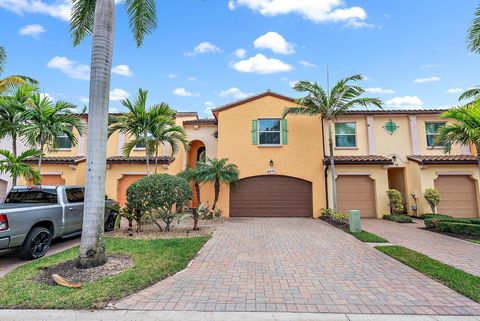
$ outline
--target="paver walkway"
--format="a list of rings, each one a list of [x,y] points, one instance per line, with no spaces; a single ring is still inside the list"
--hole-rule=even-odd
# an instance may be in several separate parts
[[[163,310],[228,311],[312,312],[468,315],[480,315],[480,305],[372,248],[347,234],[319,220],[295,218],[250,218],[246,219],[231,219],[219,228],[189,268],[115,304],[116,309]]]
[[[376,234],[387,239],[390,243],[401,245],[421,253],[449,265],[454,266],[467,272],[475,275],[480,276],[480,245],[433,232],[429,231],[423,229],[424,225],[422,220],[414,220],[414,224],[401,224],[385,220],[371,219],[364,219],[362,222],[362,229]]]

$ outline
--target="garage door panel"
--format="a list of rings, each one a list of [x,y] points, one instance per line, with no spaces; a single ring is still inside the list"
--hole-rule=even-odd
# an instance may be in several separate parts
[[[374,181],[369,176],[363,175],[339,175],[336,181],[337,185],[337,207],[340,212],[346,213],[350,210],[360,210],[362,217],[376,217],[375,194]]]
[[[439,192],[441,196],[441,200],[438,206],[438,212],[456,217],[477,217],[478,215],[477,196],[475,183],[468,175],[440,175],[435,181],[435,187]]]
[[[312,200],[311,183],[303,180],[291,177],[271,175],[272,176],[259,176],[246,178],[239,181],[237,185],[232,185],[230,189],[230,216],[235,217],[263,216],[264,217],[289,216],[308,217],[312,217]]]

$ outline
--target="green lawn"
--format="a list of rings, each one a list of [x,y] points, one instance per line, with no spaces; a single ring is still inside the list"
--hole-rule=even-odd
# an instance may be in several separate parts
[[[358,239],[364,242],[371,243],[387,243],[389,242],[385,239],[379,236],[369,232],[365,231],[362,230],[361,232],[357,233],[350,232],[350,234],[351,234]]]
[[[47,308],[60,309],[58,308],[84,309],[94,307],[103,307],[107,302],[119,299],[138,291],[183,269],[202,247],[209,237],[194,237],[190,238],[156,240],[137,240],[121,238],[107,238],[107,253],[122,253],[130,255],[134,261],[134,266],[117,275],[104,278],[94,282],[84,284],[80,289],[74,289],[57,286],[49,286],[31,280],[40,273],[42,268],[48,267],[75,258],[78,254],[78,247],[47,257],[31,262],[16,269],[0,279],[0,308],[39,308],[43,309]]]
[[[480,244],[480,240],[467,240],[474,243]]]
[[[473,275],[451,266],[447,265],[422,254],[404,247],[398,246],[377,246],[376,249],[392,257],[418,271],[436,280],[450,288],[480,303],[480,277]]]

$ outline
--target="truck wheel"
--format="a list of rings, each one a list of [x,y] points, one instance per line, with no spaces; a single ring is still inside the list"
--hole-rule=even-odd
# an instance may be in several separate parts
[[[105,222],[105,227],[104,227],[106,232],[109,232],[114,230],[115,228],[115,224],[116,218],[118,214],[118,213],[113,212],[111,213],[110,213]]]
[[[41,227],[35,227],[29,232],[20,250],[19,254],[22,259],[29,260],[37,259],[43,257],[47,252],[49,248],[52,241],[52,236],[51,232],[47,228]]]

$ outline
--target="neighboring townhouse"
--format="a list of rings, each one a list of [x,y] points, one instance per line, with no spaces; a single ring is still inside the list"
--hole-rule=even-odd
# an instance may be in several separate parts
[[[316,117],[292,116],[281,119],[285,107],[297,105],[294,99],[271,92],[261,94],[214,109],[214,119],[199,119],[197,113],[177,113],[176,123],[184,127],[191,143],[189,151],[181,151],[172,158],[168,149],[163,150],[159,172],[176,174],[188,166],[195,167],[203,152],[210,158],[227,158],[239,167],[241,180],[236,184],[222,186],[218,206],[225,216],[284,216],[319,217],[321,208],[332,205],[331,177],[329,168],[327,123]],[[469,146],[455,146],[450,155],[445,155],[440,147],[433,145],[434,134],[438,127],[449,122],[439,118],[440,110],[355,110],[339,117],[333,122],[338,207],[340,211],[359,209],[363,217],[381,217],[389,212],[386,190],[393,187],[402,193],[408,214],[415,215],[431,211],[423,197],[426,188],[435,187],[443,195],[438,212],[463,217],[478,216],[479,201],[477,160]],[[124,205],[127,186],[146,174],[144,150],[138,147],[129,158],[122,155],[122,147],[129,138],[115,132],[108,140],[107,179],[107,195]],[[74,148],[66,142],[64,148],[48,154],[44,160],[42,183],[57,184],[85,184],[85,134]],[[213,202],[213,184],[202,184],[201,189],[201,201]],[[87,116],[82,114],[82,120],[87,123]]]
[[[7,173],[0,173],[0,204],[4,199],[8,191],[12,186],[12,180],[11,176]],[[12,141],[8,136],[7,138],[1,139],[0,142],[0,149],[5,149],[11,151],[12,149]],[[19,140],[17,142],[17,153],[19,154],[25,151],[27,148],[23,142]]]

